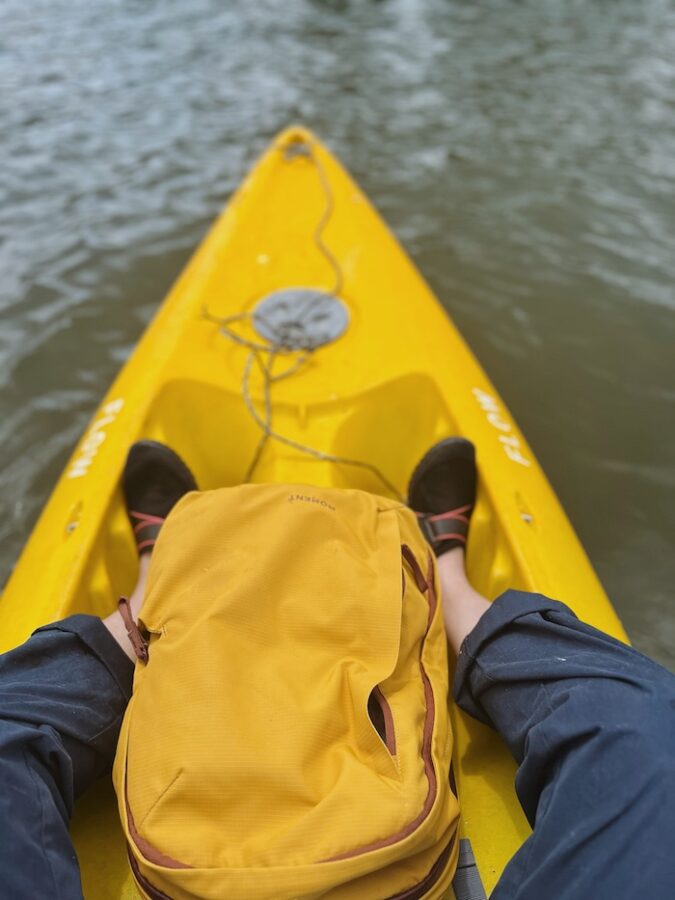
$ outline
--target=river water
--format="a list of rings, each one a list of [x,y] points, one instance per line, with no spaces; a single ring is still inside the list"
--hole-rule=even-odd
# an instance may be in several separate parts
[[[254,159],[278,129],[295,120],[309,125],[336,151],[380,209],[448,309],[522,427],[563,503],[635,644],[675,669],[674,563],[675,511],[675,4],[663,0],[464,2],[449,0],[266,0],[227,2],[214,0],[5,0],[0,7],[0,566],[6,577],[82,428],[193,248]]]

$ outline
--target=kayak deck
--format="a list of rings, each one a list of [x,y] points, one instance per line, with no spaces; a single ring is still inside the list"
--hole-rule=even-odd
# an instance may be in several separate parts
[[[626,636],[571,527],[527,443],[462,338],[359,188],[310,132],[292,127],[277,137],[196,252],[103,401],[43,511],[0,602],[0,650],[16,645],[41,624],[79,611],[106,616],[133,585],[138,570],[134,546],[118,485],[128,446],[140,437],[165,441],[186,460],[203,490],[242,482],[262,436],[241,393],[247,365],[251,366],[247,392],[259,415],[264,415],[264,383],[249,344],[262,340],[246,318],[232,326],[249,346],[231,340],[217,324],[222,318],[252,312],[260,299],[282,288],[303,287],[332,292],[339,266],[340,296],[350,315],[347,330],[335,341],[318,348],[294,372],[271,386],[272,426],[281,435],[322,452],[363,462],[380,471],[401,496],[416,462],[431,444],[451,433],[468,437],[476,444],[481,484],[468,547],[468,570],[475,587],[492,599],[508,587],[541,592],[566,600],[580,617],[623,640]],[[461,836],[469,837],[487,893],[529,831],[513,790],[514,765],[501,741],[490,731],[452,707],[455,769],[462,809]],[[102,900],[136,896],[128,869],[112,788],[101,782],[78,805],[73,826],[86,895]],[[359,488],[383,494],[391,493],[373,468],[323,461],[272,439],[263,449],[251,479]],[[275,359],[273,373],[281,372],[297,358]]]

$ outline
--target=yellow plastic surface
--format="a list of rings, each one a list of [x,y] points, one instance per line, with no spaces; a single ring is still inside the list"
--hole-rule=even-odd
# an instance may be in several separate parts
[[[128,446],[141,437],[167,442],[186,460],[204,489],[241,482],[260,437],[241,397],[241,382],[247,351],[225,338],[201,310],[220,317],[250,309],[269,292],[294,285],[331,290],[335,276],[313,237],[326,204],[318,169],[310,156],[285,152],[292,143],[309,143],[322,164],[334,198],[334,210],[322,237],[344,272],[343,298],[352,318],[344,337],[318,350],[304,368],[273,386],[274,426],[280,433],[325,451],[375,463],[403,493],[413,467],[428,446],[448,434],[463,434],[477,445],[481,486],[468,549],[469,572],[477,588],[492,599],[508,587],[538,591],[567,601],[581,618],[625,641],[625,634],[544,474],[500,398],[442,308],[361,191],[313,134],[293,127],[277,137],[196,252],[103,401],[43,511],[0,602],[0,651],[18,644],[40,625],[78,611],[106,616],[134,583],[138,564],[118,485]],[[455,766],[462,808],[462,835],[470,838],[487,893],[529,831],[513,790],[514,765],[498,737],[452,708],[456,746]],[[102,900],[136,896],[127,865],[111,788],[101,783],[78,806],[73,827],[87,897]],[[357,487],[383,494],[382,483],[368,470],[314,460],[279,444],[270,443],[256,470],[254,480]],[[261,409],[260,378],[253,376],[253,398]]]

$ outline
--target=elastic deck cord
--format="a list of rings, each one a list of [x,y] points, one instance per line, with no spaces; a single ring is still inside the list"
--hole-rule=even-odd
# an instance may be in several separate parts
[[[262,433],[258,444],[242,481],[250,482],[268,441],[273,440],[320,461],[362,468],[374,474],[391,494],[404,504],[406,499],[377,466],[368,462],[329,453],[304,444],[279,433],[273,427],[273,405],[270,391],[273,384],[298,372],[316,351],[311,346],[311,335],[307,332],[307,348],[299,350],[285,344],[283,330],[277,340],[264,343],[250,339],[237,332],[234,327],[243,324],[253,325],[253,316],[246,312],[223,317],[214,316],[205,305],[202,310],[203,318],[218,325],[220,333],[236,344],[249,350],[244,366],[241,384],[242,397],[249,413]],[[330,293],[336,297],[340,296],[345,281],[341,265],[323,240],[323,233],[334,212],[334,198],[324,167],[311,146],[305,143],[283,148],[287,155],[292,147],[292,155],[301,154],[311,159],[316,167],[324,197],[324,208],[313,234],[313,242],[334,271],[334,283]],[[256,408],[251,395],[251,374],[256,363],[259,368],[263,383],[263,416]],[[293,341],[297,343],[298,335],[315,299],[325,296],[322,290],[302,301],[306,304],[293,324]],[[277,357],[296,356],[287,369],[274,375],[272,370]],[[256,318],[261,319],[261,314],[257,311]]]

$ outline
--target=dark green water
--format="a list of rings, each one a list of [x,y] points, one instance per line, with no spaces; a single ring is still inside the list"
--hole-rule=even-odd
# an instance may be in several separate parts
[[[675,511],[675,5],[671,2],[452,2],[448,0],[225,2],[214,0],[5,0],[0,7],[0,564],[7,575],[80,431],[192,249],[253,160],[277,130],[292,121],[308,123],[340,155],[393,227],[451,313],[519,422],[548,474],[636,645],[675,668],[674,564]]]

